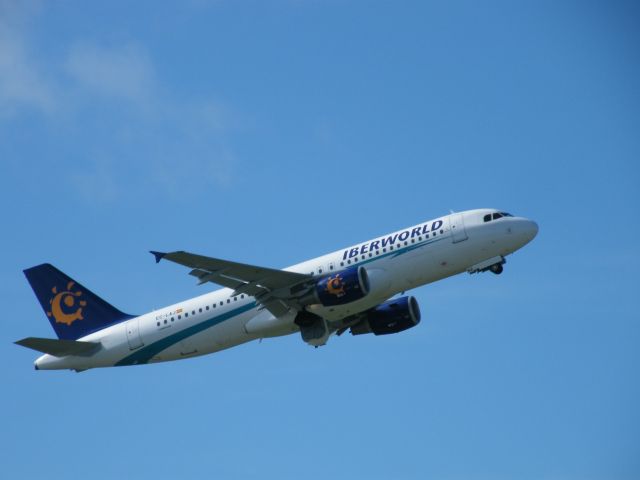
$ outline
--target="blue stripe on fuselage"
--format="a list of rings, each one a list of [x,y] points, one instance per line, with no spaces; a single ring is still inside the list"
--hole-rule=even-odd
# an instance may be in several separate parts
[[[231,318],[255,308],[257,302],[251,302],[248,304],[237,308],[184,329],[146,346],[127,356],[115,364],[115,366],[122,366],[148,363],[150,359],[162,351],[191,336],[201,332]]]

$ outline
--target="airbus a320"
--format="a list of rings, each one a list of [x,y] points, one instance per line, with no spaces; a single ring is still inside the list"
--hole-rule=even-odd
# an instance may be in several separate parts
[[[25,274],[58,338],[27,337],[14,343],[44,353],[34,362],[37,370],[69,369],[79,371],[101,367],[126,366],[178,360],[212,353],[254,340],[291,334],[298,332],[304,342],[315,347],[325,345],[330,337],[341,333],[384,335],[399,333],[417,325],[421,318],[417,300],[403,292],[464,272],[475,273],[483,272],[502,273],[507,256],[526,245],[537,235],[538,227],[534,221],[494,209],[476,209],[444,216],[309,260],[281,270],[234,262],[181,251],[163,252],[152,251],[156,261],[170,261],[187,267],[200,284],[214,283],[224,288],[141,315],[129,315],[116,308],[50,264],[43,264],[24,270]]]

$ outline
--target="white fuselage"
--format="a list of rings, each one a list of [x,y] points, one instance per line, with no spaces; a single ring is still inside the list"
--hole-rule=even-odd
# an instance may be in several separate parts
[[[505,217],[487,222],[482,219],[497,210],[482,209],[453,214],[405,229],[286,268],[287,271],[322,276],[332,272],[339,272],[355,265],[364,265],[374,285],[370,294],[359,300],[337,307],[310,306],[308,310],[324,318],[330,323],[372,308],[398,293],[466,271],[488,259],[509,255],[529,242],[538,233],[535,222],[519,217]],[[299,330],[294,321],[295,313],[276,318],[258,305],[253,297],[246,295],[232,296],[233,290],[224,288],[134,318],[93,333],[78,340],[101,343],[101,349],[90,357],[76,356],[57,357],[46,354],[36,360],[36,369],[68,369],[83,370],[89,368],[163,362],[212,353],[260,338],[290,334]]]

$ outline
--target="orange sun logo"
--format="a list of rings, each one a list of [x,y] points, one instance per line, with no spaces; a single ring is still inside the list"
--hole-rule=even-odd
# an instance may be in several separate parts
[[[68,310],[76,307],[76,298],[82,296],[82,291],[72,291],[75,282],[71,281],[67,284],[66,291],[58,292],[57,287],[52,287],[52,293],[55,295],[50,299],[51,311],[47,311],[47,316],[54,317],[56,323],[63,323],[69,326],[76,320],[83,320],[82,309],[86,305],[86,301],[80,300],[77,302],[78,306],[74,311],[70,312]]]
[[[343,282],[338,273],[335,277],[329,277],[326,288],[328,293],[336,296],[341,297],[345,295],[344,287],[345,287]]]

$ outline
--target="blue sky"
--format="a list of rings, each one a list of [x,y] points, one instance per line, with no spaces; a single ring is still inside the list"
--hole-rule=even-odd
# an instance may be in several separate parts
[[[4,230],[0,242],[4,345],[0,350],[4,392],[0,398],[2,470],[12,478],[195,478],[541,479],[630,479],[640,477],[640,319],[637,312],[640,181],[640,10],[635,2],[384,2],[276,0],[260,2],[0,2],[0,170]],[[295,336],[248,344],[211,356],[174,363],[86,372],[34,372],[32,352],[11,344],[24,336],[54,336],[21,270],[48,260],[127,312],[140,313],[206,292],[178,265],[156,264],[146,250],[185,250],[271,267],[282,267],[455,210],[495,207],[538,220],[540,232],[534,242],[508,259],[504,275],[463,275],[414,290],[424,312],[420,327],[389,337],[341,337],[314,351]]]

